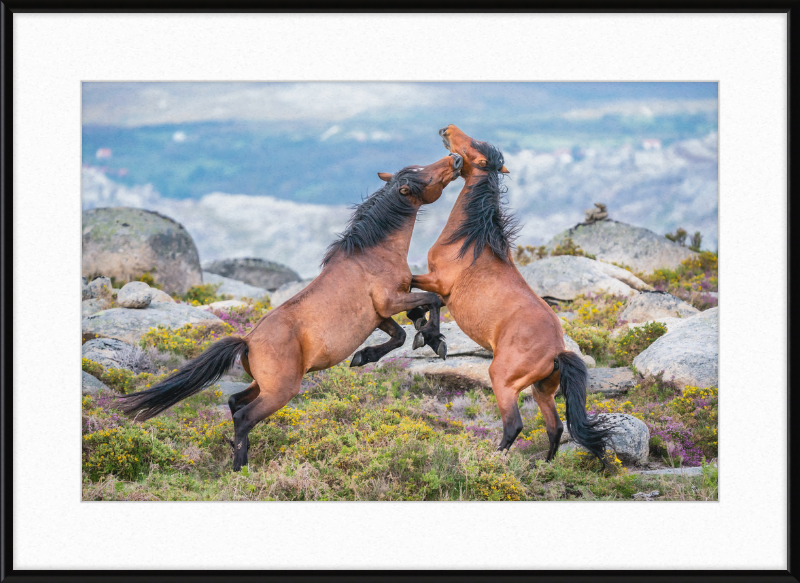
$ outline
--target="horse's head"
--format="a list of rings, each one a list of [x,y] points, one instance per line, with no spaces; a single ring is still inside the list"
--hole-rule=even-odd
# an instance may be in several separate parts
[[[426,166],[411,166],[404,168],[393,175],[389,173],[378,173],[379,178],[387,182],[396,182],[399,187],[399,193],[408,198],[413,204],[430,204],[439,199],[445,186],[459,176],[463,162],[462,156],[456,153],[452,153],[438,161]]]
[[[509,172],[503,164],[502,154],[497,149],[490,145],[473,139],[465,134],[455,125],[451,124],[437,132],[442,138],[445,146],[450,152],[460,154],[463,158],[463,166],[461,174],[465,176],[493,171],[503,173]]]

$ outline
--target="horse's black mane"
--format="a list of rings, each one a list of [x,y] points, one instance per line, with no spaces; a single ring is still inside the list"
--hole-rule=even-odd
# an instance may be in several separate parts
[[[417,166],[409,166],[396,173],[382,188],[363,200],[361,204],[353,207],[355,211],[346,228],[328,248],[321,265],[325,267],[340,250],[348,256],[374,246],[402,227],[408,219],[414,217],[416,207],[410,202],[409,197],[419,200],[427,183],[422,178],[416,170]],[[409,195],[400,194],[401,186],[408,186],[411,191]]]
[[[503,155],[499,150],[490,144],[473,140],[471,145],[487,158],[487,174],[479,179],[465,195],[465,217],[459,226],[446,243],[451,244],[464,239],[458,255],[459,259],[465,255],[470,246],[474,244],[473,264],[478,258],[487,244],[494,254],[507,263],[509,262],[509,251],[520,228],[517,221],[505,207],[505,200],[501,197],[508,189],[500,184],[501,176],[499,172],[504,163]]]

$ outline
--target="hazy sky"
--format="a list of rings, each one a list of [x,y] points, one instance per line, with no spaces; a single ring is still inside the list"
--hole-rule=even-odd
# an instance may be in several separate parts
[[[717,83],[420,83],[416,82],[298,83],[231,83],[227,82],[111,83],[83,83],[83,123],[89,125],[137,126],[216,120],[269,120],[340,121],[363,114],[394,115],[416,109],[457,109],[484,116],[503,116],[504,112],[521,110],[545,114],[559,114],[571,119],[578,115],[589,118],[607,113],[624,113],[651,115],[662,112],[716,109]]]

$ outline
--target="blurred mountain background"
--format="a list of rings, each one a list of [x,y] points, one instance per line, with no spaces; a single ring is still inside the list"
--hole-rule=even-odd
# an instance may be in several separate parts
[[[316,274],[326,247],[344,227],[354,205],[382,186],[376,172],[394,172],[407,165],[431,163],[447,154],[436,131],[452,122],[472,136],[492,143],[503,151],[510,173],[505,180],[509,205],[524,225],[518,243],[537,246],[584,219],[583,211],[597,202],[606,203],[611,218],[664,234],[679,227],[703,234],[703,248],[717,249],[718,209],[718,104],[716,83],[83,83],[82,207],[129,206],[158,211],[182,223],[191,232],[203,261],[232,257],[260,257],[286,264],[307,278]],[[415,228],[408,263],[424,267],[427,251],[441,230],[464,181],[460,179],[449,185],[440,201],[426,208]]]

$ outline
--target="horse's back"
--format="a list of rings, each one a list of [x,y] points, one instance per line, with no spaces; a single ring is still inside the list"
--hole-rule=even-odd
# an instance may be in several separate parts
[[[307,370],[321,370],[335,365],[347,358],[375,329],[380,319],[375,312],[370,295],[370,286],[358,268],[345,262],[339,262],[325,268],[321,274],[303,290],[270,312],[251,334],[274,344],[299,342],[303,356],[304,366]]]

